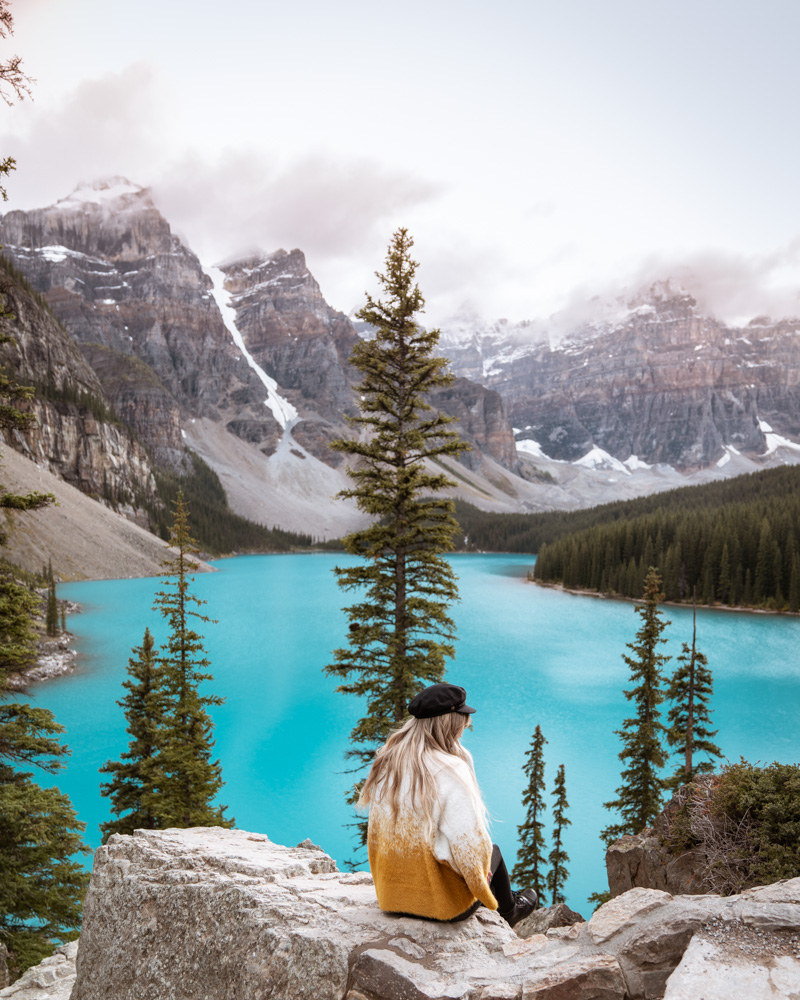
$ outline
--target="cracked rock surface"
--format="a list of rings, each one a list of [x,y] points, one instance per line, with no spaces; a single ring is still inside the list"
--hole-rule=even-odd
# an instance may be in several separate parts
[[[368,873],[342,873],[321,849],[307,841],[293,848],[276,845],[261,834],[202,828],[117,835],[96,852],[71,1000],[235,1000],[576,1000],[703,1000],[800,997],[800,878],[733,896],[677,896],[639,887],[608,902],[590,920],[520,937],[495,914],[483,909],[464,922],[448,925],[381,913]],[[20,1000],[67,1000],[44,981],[36,992],[0,994]],[[38,984],[39,967],[26,975]]]

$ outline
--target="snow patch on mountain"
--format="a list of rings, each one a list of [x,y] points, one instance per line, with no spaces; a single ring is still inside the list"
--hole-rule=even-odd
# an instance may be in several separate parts
[[[532,439],[524,439],[515,442],[517,452],[520,452],[536,458],[549,458],[543,452],[539,443]]]
[[[639,470],[648,470],[653,468],[653,466],[641,460],[636,455],[632,455],[622,463],[632,472]]]
[[[773,454],[782,448],[800,453],[800,444],[792,441],[780,435],[773,433],[765,433],[766,449],[762,456],[765,457]]]
[[[217,304],[226,327],[230,333],[234,342],[249,365],[257,375],[268,392],[268,396],[265,402],[284,431],[296,422],[298,415],[296,408],[278,392],[278,383],[260,367],[247,350],[242,336],[236,324],[236,312],[230,301],[230,294],[224,289],[225,274],[216,266],[203,268],[213,282],[212,294]]]
[[[68,197],[59,200],[56,204],[58,208],[79,208],[91,204],[105,206],[125,196],[142,194],[145,189],[138,185],[131,182],[126,177],[116,176],[109,178],[95,181],[91,183],[80,183]]]
[[[601,469],[614,471],[627,475],[631,474],[630,470],[621,462],[599,447],[595,446],[585,455],[571,464],[597,470]]]

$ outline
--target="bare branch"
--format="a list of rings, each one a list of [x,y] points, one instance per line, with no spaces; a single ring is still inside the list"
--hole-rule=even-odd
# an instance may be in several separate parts
[[[6,61],[0,63],[0,98],[9,106],[17,100],[21,101],[27,97],[31,97],[31,86],[35,81],[22,70],[22,58],[15,55]],[[13,17],[9,8],[9,0],[0,0],[0,37],[5,38],[13,34],[14,28]]]

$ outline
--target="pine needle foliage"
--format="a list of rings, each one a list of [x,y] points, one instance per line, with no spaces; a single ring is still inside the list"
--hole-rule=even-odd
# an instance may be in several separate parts
[[[220,762],[211,760],[214,745],[213,722],[207,709],[224,703],[219,696],[200,693],[200,684],[213,679],[205,653],[202,636],[192,627],[193,621],[209,623],[212,619],[195,609],[206,604],[189,590],[197,564],[191,557],[198,553],[190,532],[188,506],[179,490],[174,506],[174,517],[170,543],[177,553],[164,564],[168,579],[161,581],[166,588],[155,595],[154,606],[168,623],[169,634],[158,658],[167,707],[164,737],[159,757],[162,772],[162,791],[159,813],[159,827],[233,826],[233,820],[223,817],[226,807],[215,805],[214,800],[223,785]]]
[[[157,660],[153,636],[146,628],[141,646],[134,648],[128,662],[128,679],[122,683],[127,693],[117,704],[124,709],[130,739],[128,748],[119,761],[106,763],[100,770],[112,778],[101,786],[101,794],[110,798],[112,814],[117,818],[100,825],[104,843],[112,833],[132,834],[135,829],[158,829],[160,825],[164,777],[160,753],[166,734],[166,717],[167,703],[163,683],[163,673]]]
[[[32,706],[9,687],[9,675],[34,664],[37,657],[35,619],[40,609],[40,598],[5,570],[0,577],[0,846],[0,941],[8,947],[10,971],[14,977],[52,952],[55,939],[68,939],[80,924],[81,904],[89,876],[74,858],[75,853],[88,853],[80,838],[85,825],[79,822],[68,798],[55,788],[43,788],[32,781],[31,765],[53,774],[63,766],[61,761],[69,752],[59,739],[64,730],[49,710]],[[26,496],[20,496],[16,509],[25,509]],[[30,506],[40,506],[36,500]]]
[[[46,610],[46,634],[51,637],[57,636],[59,629],[59,613],[54,580],[51,580],[48,589],[48,594]]]
[[[456,456],[468,447],[449,426],[451,419],[432,409],[425,396],[433,389],[452,383],[445,358],[436,355],[439,330],[426,331],[416,321],[425,303],[414,277],[418,264],[411,258],[412,239],[402,227],[391,237],[383,273],[377,273],[385,298],[371,298],[357,315],[375,329],[374,338],[357,342],[349,361],[363,378],[356,388],[361,413],[349,420],[360,433],[358,439],[338,439],[331,446],[351,459],[348,474],[354,485],[338,495],[355,500],[359,509],[373,518],[371,525],[344,538],[345,551],[362,558],[357,566],[334,569],[339,587],[356,595],[355,603],[344,609],[349,619],[348,646],[334,650],[334,662],[324,671],[343,681],[336,690],[366,698],[366,714],[351,731],[352,747],[347,754],[365,766],[392,729],[407,717],[407,704],[423,686],[442,680],[446,658],[454,655],[455,626],[446,609],[458,596],[455,574],[441,553],[452,550],[456,528],[451,501],[434,496],[454,484],[444,472],[433,472],[425,462],[445,456]]]
[[[571,860],[563,847],[563,836],[564,828],[572,824],[567,817],[566,812],[569,806],[566,795],[565,768],[562,763],[558,769],[552,794],[555,801],[553,807],[553,846],[548,858],[550,866],[547,875],[547,888],[550,894],[551,904],[555,904],[565,902],[564,887],[569,876],[569,872],[565,865]]]
[[[667,742],[681,761],[674,776],[666,781],[665,786],[673,789],[690,782],[699,774],[712,772],[715,766],[711,760],[695,761],[695,755],[703,753],[711,757],[722,758],[722,752],[712,740],[718,731],[709,729],[711,709],[709,705],[713,690],[713,676],[706,657],[696,646],[696,606],[693,615],[693,631],[691,648],[684,641],[676,670],[671,679],[666,696],[672,703],[668,716]]]
[[[545,872],[546,860],[545,856],[544,815],[546,810],[543,748],[548,742],[537,724],[526,759],[523,770],[529,781],[522,800],[527,810],[524,822],[518,826],[520,845],[511,877],[515,883],[533,888],[538,894],[540,905],[545,902],[546,877]]]
[[[635,607],[642,620],[635,642],[627,644],[633,655],[623,654],[623,659],[630,669],[630,679],[634,686],[624,692],[626,699],[634,704],[635,715],[624,720],[622,729],[615,731],[624,745],[618,756],[627,765],[621,772],[622,785],[616,790],[617,798],[603,805],[620,814],[621,821],[604,829],[600,834],[607,846],[623,835],[636,834],[653,824],[661,809],[663,784],[658,773],[667,760],[663,742],[665,728],[661,721],[660,705],[663,701],[663,667],[671,657],[659,653],[659,646],[667,641],[661,634],[670,621],[664,620],[658,606],[663,597],[659,571],[651,566],[646,576],[642,603]]]
[[[6,675],[22,671],[36,663],[37,657],[37,634],[34,623],[40,612],[41,602],[39,597],[30,589],[22,584],[13,577],[10,570],[2,570],[0,574],[0,669]]]

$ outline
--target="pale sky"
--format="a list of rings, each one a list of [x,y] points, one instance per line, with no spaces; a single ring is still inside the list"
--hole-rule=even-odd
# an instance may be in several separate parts
[[[796,107],[800,90],[800,4],[792,0],[475,0],[390,3],[356,0],[275,4],[252,0],[12,0],[16,35],[0,43],[0,58],[18,52],[35,84],[32,101],[0,109],[0,154],[18,158],[5,209],[47,206],[82,182],[118,173],[148,187],[174,228],[207,263],[253,249],[301,248],[329,303],[346,312],[361,305],[393,229],[405,224],[415,236],[420,286],[428,302],[427,320],[437,324],[464,310],[515,320],[542,318],[596,294],[606,295],[656,277],[677,276],[721,316],[800,315],[800,218],[797,193],[800,144]]]

